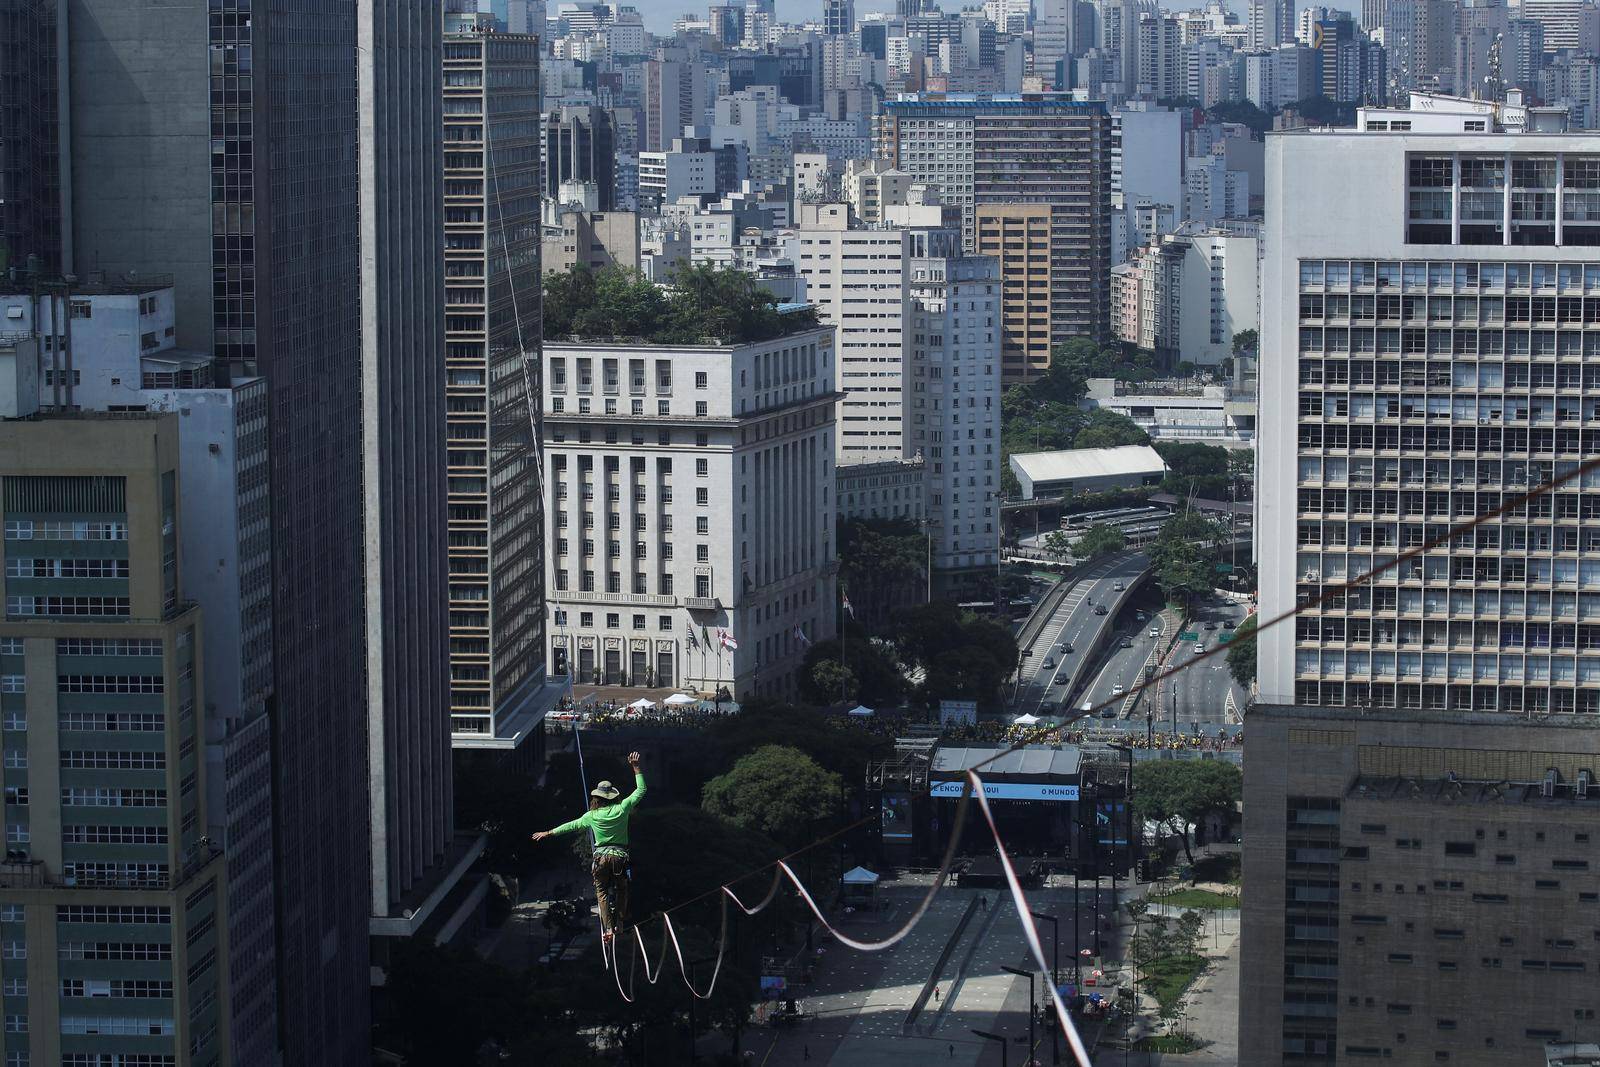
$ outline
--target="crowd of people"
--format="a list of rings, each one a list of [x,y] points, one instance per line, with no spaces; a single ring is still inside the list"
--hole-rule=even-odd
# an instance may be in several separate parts
[[[950,723],[939,728],[941,742],[980,745],[1011,745],[1022,743],[1079,745],[1097,742],[1115,742],[1137,750],[1184,751],[1226,751],[1243,746],[1243,726],[1211,732],[1153,731],[1134,719],[1125,722],[1097,721],[1092,727],[1073,722],[1062,726],[1024,725],[998,719],[987,719],[972,723]],[[737,706],[707,701],[689,705],[636,708],[613,701],[563,699],[545,721],[548,731],[568,731],[574,722],[585,729],[613,730],[643,726],[704,730],[724,718]],[[830,717],[829,722],[838,729],[867,732],[890,739],[925,733],[931,721],[918,716],[890,713],[867,716],[845,715]]]

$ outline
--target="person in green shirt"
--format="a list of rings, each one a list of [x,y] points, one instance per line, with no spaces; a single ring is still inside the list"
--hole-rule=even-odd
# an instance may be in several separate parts
[[[603,939],[610,942],[618,928],[627,927],[630,870],[629,843],[629,821],[633,810],[646,793],[646,783],[640,767],[642,756],[636,751],[629,754],[628,761],[635,775],[635,788],[627,797],[621,797],[620,791],[610,781],[602,781],[591,791],[589,810],[578,818],[546,831],[531,834],[533,842],[586,829],[594,833],[592,872],[600,911]]]

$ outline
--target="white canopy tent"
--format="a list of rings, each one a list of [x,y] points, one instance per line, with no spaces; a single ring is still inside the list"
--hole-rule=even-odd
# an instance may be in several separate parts
[[[847,885],[874,885],[881,879],[879,875],[861,866],[857,866],[843,875],[841,880]]]
[[[1041,721],[1039,717],[1032,714],[1025,713],[1016,717],[1013,721],[1014,725],[1025,726],[1030,726],[1038,724]]]
[[[870,717],[875,714],[874,710],[863,705],[858,705],[848,711],[848,715],[862,717]]]
[[[868,909],[874,909],[876,905],[876,892],[880,878],[878,874],[858,865],[841,876],[841,890],[843,898],[850,906]]]
[[[676,706],[691,705],[697,703],[697,699],[682,693],[675,693],[665,698],[664,703],[668,706]]]
[[[648,710],[656,707],[655,702],[646,698],[641,698],[626,706],[631,710]]]

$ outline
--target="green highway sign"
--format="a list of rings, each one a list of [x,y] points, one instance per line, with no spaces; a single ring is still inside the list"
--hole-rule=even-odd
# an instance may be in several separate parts
[[[1198,640],[1198,631],[1183,631],[1178,636],[1178,640],[1187,642]]]

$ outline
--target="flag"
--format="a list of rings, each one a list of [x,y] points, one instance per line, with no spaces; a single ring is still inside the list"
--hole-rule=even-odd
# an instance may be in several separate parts
[[[805,646],[809,646],[811,643],[801,627],[797,625],[794,627],[793,634],[795,640]]]
[[[698,640],[693,632],[692,624],[686,618],[686,634],[689,646],[697,651],[700,647]]]
[[[712,646],[712,641],[704,625],[702,625],[701,632],[701,638],[703,647],[709,650]]]
[[[854,619],[854,613],[853,608],[847,596],[842,594],[842,605],[844,610]]]
[[[717,632],[717,638],[721,647],[726,650],[731,651],[737,650],[738,646],[737,642],[731,633],[725,629],[719,628]]]

